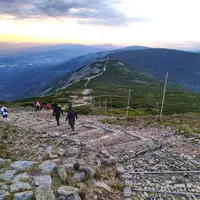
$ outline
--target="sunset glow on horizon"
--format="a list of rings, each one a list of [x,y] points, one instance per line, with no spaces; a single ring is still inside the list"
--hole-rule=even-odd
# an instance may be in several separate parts
[[[31,43],[67,43],[90,44],[101,44],[130,45],[165,46],[169,46],[183,45],[187,46],[200,44],[200,29],[197,22],[200,18],[200,14],[199,10],[200,4],[199,0],[120,0],[95,0],[34,0],[27,0],[23,3],[19,0],[0,0],[0,42]]]

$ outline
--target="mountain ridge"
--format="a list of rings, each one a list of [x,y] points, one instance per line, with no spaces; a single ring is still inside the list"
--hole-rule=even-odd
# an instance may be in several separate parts
[[[32,97],[37,96],[52,87],[71,73],[87,65],[106,57],[112,58],[136,68],[138,72],[153,77],[158,80],[164,80],[167,71],[169,74],[169,82],[186,88],[195,91],[200,91],[200,83],[199,79],[200,69],[200,54],[176,50],[159,48],[153,48],[133,46],[115,50],[113,51],[106,51],[94,53],[91,53],[74,58],[62,63],[58,64],[45,65],[44,66],[39,64],[34,67],[25,68],[21,67],[16,70],[14,65],[8,68],[4,67],[1,68],[0,79],[1,86],[0,91],[2,94],[2,100],[12,100]],[[6,93],[2,91],[7,91]]]
[[[199,81],[200,75],[200,54],[191,52],[187,52],[178,50],[172,50],[161,48],[155,48],[153,49],[149,49],[134,51],[125,51],[118,53],[111,54],[110,56],[120,60],[130,65],[135,65],[139,71],[143,71],[148,74],[152,75],[158,79],[163,79],[166,73],[169,72],[169,81],[174,84],[180,85],[188,89],[195,91],[200,91],[200,79]]]

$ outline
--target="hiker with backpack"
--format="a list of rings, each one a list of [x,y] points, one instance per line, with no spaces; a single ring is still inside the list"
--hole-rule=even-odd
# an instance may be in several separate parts
[[[59,107],[57,103],[55,103],[53,111],[53,116],[55,116],[58,127],[60,125],[59,121],[60,117],[60,113],[62,113],[62,115],[64,115],[62,110],[60,106]]]
[[[75,124],[75,119],[78,119],[78,117],[76,112],[72,110],[72,104],[69,104],[67,117],[66,118],[66,122],[67,120],[74,134],[75,130],[74,126]]]
[[[8,112],[6,107],[2,106],[0,106],[1,110],[1,113],[4,120],[9,121],[8,116]]]
[[[41,110],[42,106],[41,108],[41,104],[38,100],[35,104],[35,109],[36,111]]]

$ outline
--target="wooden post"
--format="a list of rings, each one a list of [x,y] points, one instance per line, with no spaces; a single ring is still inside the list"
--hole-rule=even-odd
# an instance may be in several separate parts
[[[107,112],[107,99],[106,97],[105,106],[105,115]]]
[[[101,97],[100,95],[100,101],[99,108],[101,111]]]
[[[131,88],[129,91],[128,103],[127,112],[127,117],[128,117],[130,105],[130,100],[131,92]]]
[[[164,104],[165,96],[167,84],[168,77],[168,73],[167,71],[165,82],[163,94],[162,104],[161,108],[160,117],[160,123],[162,121],[162,117]]]
[[[111,107],[110,105],[111,112],[111,116],[112,114],[112,95],[111,97],[111,101],[110,99]]]
[[[93,110],[93,99],[91,95],[91,107]]]

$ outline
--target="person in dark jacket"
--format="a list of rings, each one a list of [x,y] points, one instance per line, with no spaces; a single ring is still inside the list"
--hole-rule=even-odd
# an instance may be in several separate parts
[[[67,120],[74,134],[75,129],[74,127],[75,121],[75,119],[78,119],[77,114],[76,112],[72,110],[72,104],[69,104],[67,117],[66,118],[66,122]]]
[[[60,125],[59,121],[60,117],[60,113],[62,113],[62,115],[64,115],[62,110],[60,106],[59,107],[57,103],[56,102],[53,110],[53,116],[55,116],[57,123],[58,127]]]

